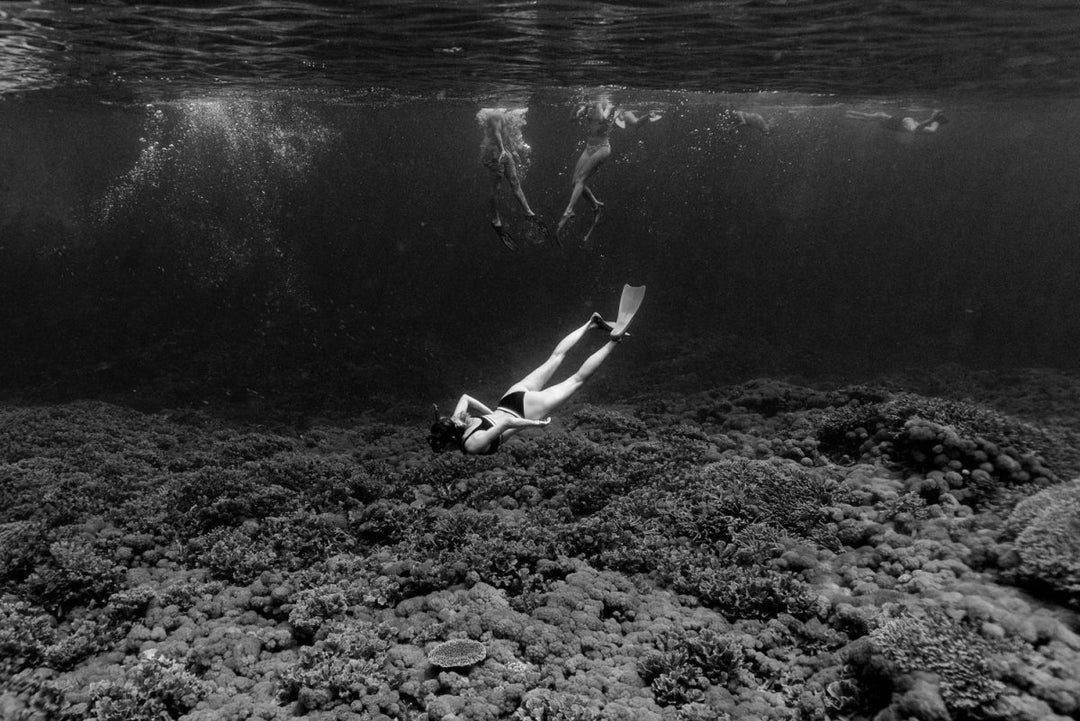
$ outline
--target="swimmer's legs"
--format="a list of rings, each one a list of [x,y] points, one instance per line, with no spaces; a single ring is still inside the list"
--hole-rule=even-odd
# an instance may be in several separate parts
[[[549,381],[561,364],[569,351],[585,337],[589,330],[598,329],[610,332],[611,327],[598,313],[593,313],[588,322],[573,331],[565,337],[557,344],[549,358],[540,366],[520,381],[512,386],[507,393],[519,390],[540,391]]]
[[[602,203],[599,206],[595,208],[592,222],[588,230],[584,235],[582,239],[582,244],[588,244],[593,232],[597,226],[602,215]]]
[[[527,407],[526,412],[528,416],[540,418],[547,416],[568,400],[573,394],[577,392],[606,359],[618,344],[618,340],[610,340],[605,345],[588,357],[578,370],[571,376],[565,380],[546,389],[526,396]]]
[[[586,197],[591,203],[593,210],[593,218],[589,228],[583,237],[582,242],[587,244],[601,217],[604,205],[592,192],[586,185],[584,191]]]
[[[501,181],[501,177],[497,175],[493,175],[492,184],[489,200],[489,213],[492,226],[498,228],[502,226],[501,218],[498,209],[498,192]]]
[[[595,210],[598,202],[590,190],[585,186],[585,182],[595,173],[600,165],[610,154],[610,148],[607,144],[594,148],[586,148],[578,159],[573,176],[573,187],[569,203],[558,224],[557,232],[561,231],[567,221],[574,215],[573,210],[582,193],[586,193]]]
[[[583,186],[583,191],[587,200],[591,203],[594,213],[599,213],[604,203],[598,199],[588,186]]]
[[[868,113],[860,111],[849,110],[845,112],[845,116],[849,118],[868,121],[879,120],[886,120],[891,119],[892,115],[880,111],[872,113]]]
[[[559,342],[548,359],[541,365],[506,392],[511,392],[516,390],[539,391],[550,379],[564,360],[567,353],[578,343],[582,340],[591,328],[597,327],[590,317],[590,321],[573,331]]]
[[[569,203],[558,223],[556,233],[561,232],[564,226],[569,219],[574,216],[573,209],[581,195],[585,186],[583,181],[574,183]]]
[[[535,214],[531,209],[526,198],[518,176],[515,163],[512,161],[505,164],[504,168],[506,177],[512,190],[516,197],[520,206],[527,216],[534,218]]]
[[[497,195],[501,178],[498,176],[494,176],[490,199],[489,201],[490,221],[492,227],[502,243],[508,249],[514,251],[518,250],[518,246],[509,232],[503,225],[498,209]]]

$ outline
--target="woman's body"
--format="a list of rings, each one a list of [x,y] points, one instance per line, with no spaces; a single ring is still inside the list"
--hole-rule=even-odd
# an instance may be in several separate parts
[[[722,124],[728,128],[733,129],[744,126],[754,128],[766,135],[771,134],[771,127],[761,114],[746,111],[725,109],[721,112],[720,117]]]
[[[616,332],[595,312],[588,322],[565,337],[541,366],[507,390],[494,410],[468,395],[462,395],[450,417],[440,419],[433,425],[429,442],[434,450],[438,452],[455,445],[465,454],[486,455],[496,452],[502,440],[511,437],[526,428],[544,426],[550,422],[549,414],[568,400],[599,367],[623,337],[626,328]],[[608,342],[587,358],[578,370],[566,380],[546,388],[544,387],[559,367],[570,349],[583,339],[591,329],[603,329],[609,332]],[[472,416],[471,412],[480,412],[480,416]]]
[[[899,132],[922,133],[935,133],[941,125],[949,121],[941,110],[934,110],[926,120],[918,121],[912,117],[897,118],[885,112],[868,113],[859,111],[850,110],[845,113],[846,117],[859,120],[876,122],[886,129]]]
[[[634,111],[618,109],[604,98],[587,105],[579,105],[572,114],[571,121],[586,122],[588,130],[585,148],[576,164],[572,181],[573,185],[570,199],[567,207],[559,221],[556,233],[560,233],[568,220],[574,216],[573,209],[583,193],[592,207],[594,215],[593,224],[585,237],[586,241],[599,218],[603,205],[585,183],[595,174],[599,167],[610,155],[610,133],[613,126],[635,125],[642,120]],[[651,120],[659,119],[659,114],[652,110],[647,117]]]
[[[491,174],[492,184],[489,205],[492,226],[505,246],[512,250],[517,250],[516,244],[503,225],[498,208],[498,192],[504,181],[508,184],[526,216],[535,219],[536,215],[531,209],[521,186],[518,166],[526,162],[529,149],[521,134],[521,128],[525,123],[524,115],[528,109],[509,110],[502,108],[483,108],[477,114],[477,119],[485,133],[481,145],[481,163]]]

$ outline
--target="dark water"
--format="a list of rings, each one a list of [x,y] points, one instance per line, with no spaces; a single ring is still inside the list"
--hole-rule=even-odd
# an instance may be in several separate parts
[[[611,313],[623,282],[648,283],[650,295],[636,323],[636,344],[590,392],[616,397],[653,387],[698,386],[769,373],[873,375],[899,367],[1046,365],[1074,371],[1080,331],[1078,87],[1078,10],[1070,3],[937,2],[427,3],[184,5],[0,3],[0,390],[6,395],[65,397],[119,393],[163,403],[284,398],[307,407],[389,408],[469,390],[497,393],[594,309]],[[488,180],[478,161],[480,106],[526,106],[532,159],[523,183],[531,203],[552,226],[565,206],[583,131],[566,121],[571,107],[603,90],[622,106],[660,109],[663,120],[614,133],[612,156],[591,185],[608,206],[590,246],[581,242],[589,214],[583,202],[561,249],[531,232],[505,195],[502,207],[525,248],[505,251],[486,223]],[[900,134],[844,116],[848,109],[921,117],[943,107],[952,121],[933,135]],[[758,112],[773,125],[772,135],[724,126],[728,107]]]

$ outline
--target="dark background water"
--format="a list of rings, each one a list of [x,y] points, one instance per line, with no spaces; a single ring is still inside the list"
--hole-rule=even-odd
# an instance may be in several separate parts
[[[1072,372],[1078,345],[1078,195],[1076,11],[1064,3],[762,3],[374,3],[359,11],[343,4],[136,6],[1,3],[6,91],[0,105],[0,388],[5,395],[56,398],[104,394],[152,404],[230,400],[311,411],[418,408],[464,391],[494,395],[544,357],[555,340],[596,310],[612,314],[622,282],[649,284],[634,341],[586,393],[609,399],[657,388],[698,387],[763,374],[870,376],[900,367],[1048,365]],[[524,249],[510,254],[486,225],[487,176],[478,162],[477,108],[491,104],[529,105],[525,137],[534,150],[524,186],[534,208],[554,226],[569,196],[569,175],[582,144],[581,128],[566,121],[571,107],[604,88],[622,106],[661,109],[664,119],[614,134],[613,155],[592,184],[607,210],[588,248],[580,241],[589,215],[583,202],[561,249],[531,233],[504,196]],[[925,116],[933,106],[947,109],[951,122],[935,135],[913,137],[843,117],[848,108]],[[723,127],[724,108],[757,110],[775,125],[772,135]]]

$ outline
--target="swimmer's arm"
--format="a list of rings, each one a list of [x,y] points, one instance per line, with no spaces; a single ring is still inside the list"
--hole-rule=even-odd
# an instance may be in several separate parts
[[[579,104],[572,112],[570,118],[569,117],[570,122],[574,122],[582,120],[585,116],[587,111],[587,105],[583,104]]]
[[[479,410],[482,415],[493,414],[493,411],[481,402],[467,394],[463,394],[459,400],[456,406],[452,417],[457,418],[462,418],[471,410]]]
[[[536,420],[524,418],[512,417],[504,417],[499,420],[487,433],[493,433],[497,436],[508,431],[545,426],[550,424],[550,418]]]
[[[489,429],[485,431],[472,433],[465,441],[465,450],[471,453],[481,453],[505,433],[530,427],[547,426],[550,422],[550,418],[537,420],[518,418],[503,418],[497,422]]]
[[[524,428],[544,426],[550,424],[551,418],[538,419],[516,418],[512,417],[504,420],[501,424],[507,429]]]
[[[640,111],[626,110],[620,110],[617,117],[622,119],[626,124],[635,125],[641,122],[644,118],[639,115]],[[651,109],[645,117],[651,119],[658,115],[657,111]]]
[[[920,122],[916,122],[911,118],[913,127],[909,126],[908,122],[909,118],[905,118],[905,126],[911,127],[913,132],[935,132],[938,127],[937,118],[936,114],[930,116],[927,120]]]

